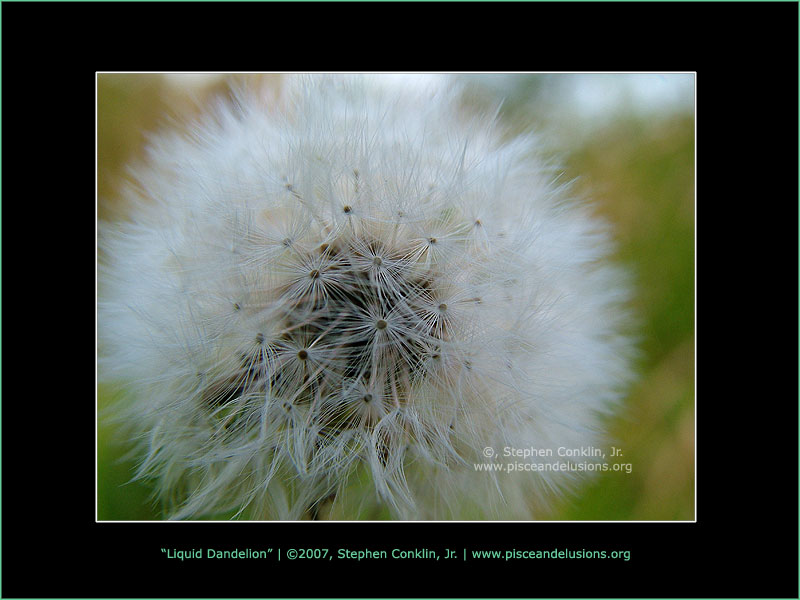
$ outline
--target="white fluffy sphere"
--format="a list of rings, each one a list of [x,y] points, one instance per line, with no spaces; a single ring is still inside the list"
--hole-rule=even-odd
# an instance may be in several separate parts
[[[237,515],[254,519],[296,519],[316,516],[323,503],[388,506],[393,517],[405,519],[537,518],[551,495],[567,487],[576,474],[562,471],[512,472],[479,470],[488,448],[576,448],[602,444],[603,415],[615,406],[627,376],[631,341],[623,334],[628,288],[620,271],[606,262],[610,246],[602,223],[553,183],[555,173],[543,164],[535,136],[504,139],[494,118],[464,115],[455,90],[389,91],[375,79],[333,76],[289,78],[278,102],[250,92],[182,134],[156,138],[128,196],[135,208],[132,221],[103,230],[98,329],[102,352],[100,379],[124,381],[134,393],[123,414],[142,440],[141,476],[152,478],[172,518],[193,518],[239,509]],[[538,463],[561,461],[555,453]]]

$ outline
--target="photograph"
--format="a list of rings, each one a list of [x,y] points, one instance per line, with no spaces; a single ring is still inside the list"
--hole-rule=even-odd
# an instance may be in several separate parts
[[[5,57],[2,63],[4,357],[0,598],[798,598],[798,142],[798,2],[664,3],[48,3],[2,2]]]
[[[97,361],[96,522],[176,521],[696,522],[695,273],[695,74],[690,72],[225,73],[105,72],[96,73],[96,355]]]

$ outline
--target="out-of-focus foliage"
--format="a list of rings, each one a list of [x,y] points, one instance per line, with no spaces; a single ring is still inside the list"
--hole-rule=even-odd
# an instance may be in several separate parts
[[[564,519],[685,520],[694,518],[694,470],[695,432],[694,409],[694,125],[692,115],[677,115],[656,123],[640,120],[618,120],[587,142],[571,159],[570,169],[584,177],[577,185],[596,197],[599,211],[614,224],[620,259],[633,270],[636,286],[635,312],[640,320],[641,350],[640,379],[628,398],[628,408],[613,430],[626,460],[634,468],[631,474],[613,473],[602,476],[595,485],[582,493],[563,513]],[[594,182],[598,182],[596,194],[592,192]]]
[[[466,104],[481,108],[506,98],[499,115],[512,132],[534,128],[558,144],[566,179],[574,179],[575,195],[592,199],[598,213],[611,223],[618,248],[617,258],[633,271],[636,293],[633,308],[638,318],[641,357],[638,363],[638,377],[619,416],[611,424],[611,432],[624,455],[615,460],[632,464],[632,472],[605,472],[562,501],[552,518],[562,520],[690,520],[694,518],[694,463],[695,441],[694,402],[694,122],[690,97],[677,108],[642,109],[631,101],[620,102],[614,112],[576,117],[567,98],[576,90],[570,75],[521,75],[467,78]],[[117,191],[125,175],[125,166],[142,155],[147,134],[171,115],[190,115],[209,98],[228,95],[234,76],[185,78],[154,75],[98,75],[98,217],[105,220],[124,218],[126,208],[117,204]],[[115,392],[101,387],[98,393],[98,519],[103,520],[144,520],[161,518],[156,506],[148,499],[149,489],[141,482],[129,482],[135,466],[122,432],[101,416]],[[260,77],[262,83],[279,85],[279,78]],[[378,519],[386,515],[357,515],[361,518]],[[623,87],[625,75],[616,80]]]

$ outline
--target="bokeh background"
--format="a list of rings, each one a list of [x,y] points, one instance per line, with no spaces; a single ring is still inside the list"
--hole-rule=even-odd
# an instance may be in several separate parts
[[[640,357],[637,364],[638,377],[619,416],[610,423],[611,433],[633,471],[602,474],[556,505],[553,520],[691,520],[695,518],[694,299],[695,169],[694,74],[523,74],[397,75],[386,76],[389,85],[409,86],[444,82],[452,76],[464,81],[464,106],[482,109],[503,101],[500,117],[513,133],[533,130],[540,132],[556,151],[566,179],[573,180],[575,194],[593,199],[596,212],[611,223],[618,248],[616,259],[628,266],[634,277],[636,292],[633,309],[638,319]],[[230,97],[231,89],[245,80],[274,88],[281,86],[281,75],[203,74],[97,74],[97,219],[111,222],[127,218],[127,208],[119,199],[119,189],[127,177],[126,167],[144,156],[148,133],[187,122],[211,102]],[[98,386],[98,520],[148,520],[162,518],[146,484],[130,481],[135,463],[120,429],[101,416],[117,392]]]

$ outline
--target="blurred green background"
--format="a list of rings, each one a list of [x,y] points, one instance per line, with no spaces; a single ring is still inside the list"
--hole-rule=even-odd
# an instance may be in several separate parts
[[[534,128],[554,144],[567,179],[575,179],[575,193],[594,199],[596,212],[612,224],[618,247],[617,257],[634,275],[636,293],[633,309],[639,320],[641,356],[637,364],[638,376],[618,417],[610,425],[611,433],[633,471],[605,473],[561,501],[551,517],[557,520],[694,520],[694,464],[695,442],[694,393],[694,75],[591,74],[458,75],[465,85],[465,105],[481,108],[504,100],[499,117],[515,132]],[[97,75],[98,219],[113,221],[126,218],[126,207],[118,200],[118,191],[126,177],[126,165],[142,157],[147,134],[175,119],[180,122],[196,114],[210,98],[228,96],[232,85],[244,79],[271,87],[280,86],[281,76],[117,74]],[[98,420],[98,520],[146,520],[162,518],[146,484],[129,481],[135,464],[121,432],[104,418]],[[98,386],[98,411],[101,416],[116,392]],[[392,76],[397,85],[414,85],[417,78]]]

